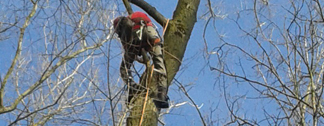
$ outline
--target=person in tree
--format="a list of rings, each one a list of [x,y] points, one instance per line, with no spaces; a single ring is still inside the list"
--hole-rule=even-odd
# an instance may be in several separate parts
[[[129,103],[137,89],[140,90],[140,86],[134,80],[132,74],[131,67],[133,66],[133,62],[138,60],[141,55],[141,50],[143,49],[151,55],[154,66],[153,73],[153,77],[157,77],[157,90],[158,88],[157,97],[153,100],[157,108],[168,108],[169,106],[167,92],[167,86],[166,71],[163,58],[162,49],[162,40],[155,28],[154,28],[150,18],[144,13],[140,12],[135,12],[127,17],[123,16],[117,17],[113,22],[115,31],[120,39],[125,52],[124,51],[123,59],[120,66],[120,71],[121,77],[128,87],[129,89],[129,96],[128,101]]]

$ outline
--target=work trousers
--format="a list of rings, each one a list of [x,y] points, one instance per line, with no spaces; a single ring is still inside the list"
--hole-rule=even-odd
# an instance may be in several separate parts
[[[137,89],[139,89],[139,85],[134,81],[132,72],[131,68],[133,65],[134,60],[135,62],[136,57],[141,55],[141,50],[144,49],[149,53],[152,59],[154,66],[154,74],[158,74],[155,76],[158,77],[157,87],[159,92],[166,92],[162,94],[166,94],[167,90],[166,70],[163,58],[162,47],[162,42],[160,41],[157,42],[156,40],[161,40],[156,30],[151,26],[148,26],[143,28],[142,33],[141,33],[137,30],[132,31],[132,35],[133,39],[131,39],[131,42],[122,42],[125,51],[124,54],[123,59],[121,63],[120,69],[120,73],[123,80],[130,90],[130,95],[132,94],[131,92]]]

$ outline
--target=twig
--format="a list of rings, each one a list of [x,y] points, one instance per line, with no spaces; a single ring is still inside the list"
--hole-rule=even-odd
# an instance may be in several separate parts
[[[176,79],[175,80],[178,84],[179,88],[183,90],[182,91],[192,103],[197,111],[204,126],[206,126],[206,122],[205,122],[201,113],[198,107],[194,101],[189,95],[184,86]]]
[[[17,118],[16,120],[9,124],[9,126],[16,124],[18,121],[25,119],[30,116],[40,111],[42,111],[49,108],[54,106],[57,105],[57,104],[62,97],[65,93],[65,92],[71,84],[72,83],[74,79],[72,79],[74,78],[70,79],[69,83],[68,81],[65,87],[62,92],[55,101],[55,102],[47,106],[34,111],[29,113],[26,115],[20,118]]]
[[[37,4],[32,1],[31,1],[34,5],[33,4],[33,8],[29,14],[26,18],[22,28],[20,28],[20,33],[19,37],[18,44],[15,56],[12,62],[10,67],[7,72],[1,84],[0,93],[0,108],[3,109],[4,105],[3,103],[4,91],[5,86],[9,77],[13,71],[14,68],[18,59],[19,59],[21,51],[22,51],[22,44],[25,32],[25,30],[29,24],[31,19],[34,15],[36,12],[38,6],[37,5]]]
[[[24,92],[15,99],[13,103],[9,106],[7,107],[1,106],[0,109],[0,114],[12,111],[16,108],[22,99],[23,99],[31,93],[38,87],[48,78],[62,65],[74,58],[78,55],[88,50],[96,49],[97,48],[103,45],[106,41],[101,42],[103,43],[99,43],[92,46],[83,48],[74,52],[71,54],[60,58],[60,60],[53,66],[49,69],[45,70],[38,81],[37,81]]]
[[[130,16],[133,12],[133,11],[129,2],[127,1],[129,0],[123,0],[123,2],[128,13]]]
[[[125,111],[122,117],[119,122],[119,125],[117,126],[122,126],[122,123],[127,114],[127,110],[126,113]]]
[[[177,60],[180,64],[182,63],[180,59],[168,52],[169,51],[164,50],[162,51],[169,55],[173,58]]]

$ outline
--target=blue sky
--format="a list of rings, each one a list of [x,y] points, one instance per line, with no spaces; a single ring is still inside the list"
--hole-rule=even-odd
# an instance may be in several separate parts
[[[204,56],[205,51],[204,50],[203,31],[206,21],[204,18],[200,18],[202,14],[207,11],[206,5],[206,1],[202,0],[199,7],[197,23],[196,23],[187,47],[184,59],[180,70],[175,78],[184,85],[191,85],[187,88],[189,94],[194,100],[197,105],[202,106],[201,111],[204,117],[205,116],[210,114],[211,109],[217,109],[217,114],[212,117],[228,118],[228,112],[225,108],[222,90],[217,77],[217,73],[210,71],[208,66],[206,67],[207,60]],[[187,104],[185,105],[174,109],[164,117],[166,124],[171,126],[186,125],[201,125],[201,123],[197,112],[192,105]],[[212,26],[215,25],[217,31],[226,34],[228,39],[233,42],[240,41],[240,33],[229,30],[237,28],[227,19],[215,19],[215,23],[210,23],[206,31],[206,36],[208,43],[209,51],[212,51],[212,48],[219,45],[219,39],[215,35],[216,33]],[[178,1],[170,0],[159,1],[161,0],[156,0],[154,1],[147,1],[153,6],[162,14],[167,18],[172,18],[172,15]],[[112,55],[117,57],[112,59],[112,66],[110,75],[116,82],[119,77],[118,70],[121,56],[119,43],[114,40],[111,48],[117,48],[112,50]],[[228,14],[230,17],[234,15],[235,9],[239,9],[240,3],[233,0],[228,0],[218,7],[222,12],[219,14]],[[189,101],[178,88],[174,83],[169,90],[169,95],[172,102],[179,103]],[[15,51],[16,43],[2,42],[0,48],[2,54],[8,56],[7,59],[12,59]],[[1,64],[5,64],[0,69],[0,71],[6,71],[10,64],[11,60],[1,60]],[[38,32],[37,34],[33,33],[27,33],[32,36],[27,36],[26,40],[30,40],[31,42],[40,37],[36,36],[42,32]],[[239,87],[234,87],[233,91],[241,92],[246,86],[241,86]],[[122,11],[124,8],[123,4],[120,2],[119,7]],[[134,10],[141,10],[134,5]],[[159,30],[161,34],[162,29],[159,25]],[[25,48],[29,47],[27,43],[24,47]],[[216,62],[212,60],[209,62],[213,63]],[[213,5],[218,5],[216,1]],[[1,72],[2,77],[5,72]],[[33,43],[41,46],[42,44]],[[34,51],[40,51],[35,48]],[[18,37],[18,34],[14,35]],[[35,63],[38,61],[32,61]],[[101,71],[105,73],[105,70]]]
[[[200,110],[203,116],[208,122],[213,121],[213,125],[222,125],[230,120],[229,112],[225,102],[225,97],[231,97],[230,101],[233,102],[235,98],[239,98],[235,107],[242,108],[237,111],[239,116],[260,121],[265,118],[265,111],[274,115],[282,115],[277,110],[278,106],[274,100],[268,99],[259,99],[260,94],[253,89],[249,83],[228,77],[220,76],[218,72],[210,70],[209,66],[213,67],[217,67],[219,62],[216,55],[217,47],[221,46],[225,42],[236,45],[248,51],[248,53],[256,54],[260,53],[260,51],[252,38],[240,30],[234,21],[238,18],[238,13],[240,14],[238,22],[242,29],[252,33],[256,25],[254,14],[251,10],[253,7],[253,1],[243,0],[229,0],[219,1],[211,0],[216,13],[220,15],[225,15],[223,19],[219,18],[212,19],[207,26],[205,37],[208,46],[207,55],[205,48],[205,43],[203,37],[204,28],[207,22],[208,16],[201,16],[209,11],[206,5],[207,0],[201,0],[197,16],[198,18],[191,35],[181,67],[175,78],[179,82],[186,86],[186,90],[197,105],[201,107]],[[163,118],[167,126],[193,125],[197,126],[202,125],[197,112],[188,99],[181,91],[175,82],[169,87],[169,95],[172,103],[190,102],[178,108],[173,109],[167,114]],[[234,73],[242,75],[245,71],[247,77],[263,82],[255,71],[255,62],[250,60],[246,55],[234,48],[224,47],[222,52],[217,53],[224,53],[224,60],[229,70]],[[281,30],[287,28],[283,25],[290,22],[291,15],[285,13],[281,13],[291,8],[288,2],[284,2],[279,0],[271,0],[268,6],[263,6],[259,13],[264,15],[260,17],[260,22],[268,26],[273,21]],[[121,60],[122,49],[120,44],[116,39],[112,39],[99,50],[95,52],[99,54],[103,53],[108,54],[107,50],[109,50],[111,55],[109,73],[109,81],[114,83],[117,82],[117,87],[121,87],[122,83],[119,76],[119,67]],[[10,65],[12,57],[13,59],[15,50],[18,33],[17,30],[10,40],[15,42],[0,42],[0,53],[4,56],[0,60],[0,74],[2,78]],[[31,47],[33,48],[22,54],[29,56],[29,53],[37,52],[41,52],[43,48],[36,48],[39,46],[43,46],[42,43],[37,41],[42,35],[42,29],[35,29],[38,24],[32,24],[29,30],[37,32],[27,32],[26,42],[23,46],[24,49]],[[172,18],[173,12],[178,1],[172,0],[151,0],[146,2],[148,2],[167,18]],[[105,58],[95,58],[92,65],[100,67],[98,76],[103,78],[101,84],[105,84],[108,79],[106,75],[107,71],[105,66],[107,61]],[[273,40],[278,42],[283,41],[281,35],[277,33],[279,29],[274,29]],[[273,47],[268,43],[262,41],[266,51],[273,51]],[[122,2],[118,1],[118,9],[124,12],[124,6]],[[277,79],[269,75],[268,81],[276,84]],[[286,78],[284,66],[279,74]],[[284,46],[279,46],[279,50],[283,50],[283,54],[287,55]],[[142,11],[139,7],[133,6],[134,11]],[[262,27],[268,34],[272,25],[268,28]],[[161,26],[158,26],[159,33],[163,32]],[[97,107],[109,107],[108,102],[102,106]],[[31,66],[35,67],[36,61],[32,61]],[[267,122],[264,121],[259,123],[267,126]],[[260,89],[264,89],[262,86],[253,85]],[[87,67],[81,71],[88,72]],[[40,55],[32,55],[34,59]],[[244,71],[239,67],[240,63],[243,67]],[[114,17],[121,16],[118,12]],[[18,12],[25,15],[27,12]],[[8,117],[8,115],[2,115],[1,117]],[[258,0],[258,6],[262,4]],[[136,68],[142,68],[138,64]],[[22,80],[28,80],[23,78]]]
[[[208,61],[212,66],[217,64],[218,62],[214,55],[210,55],[210,59],[206,59],[206,55],[204,49],[205,44],[203,38],[203,29],[206,24],[206,20],[203,18],[199,18],[207,11],[206,5],[206,1],[202,0],[199,9],[197,22],[191,35],[181,68],[176,77],[176,79],[185,85],[192,85],[187,88],[190,89],[189,94],[194,100],[197,105],[202,105],[201,110],[203,116],[210,116],[215,121],[219,120],[219,122],[213,125],[223,125],[224,121],[229,119],[229,112],[225,104],[223,86],[225,86],[227,95],[229,94],[233,97],[244,95],[247,96],[239,100],[239,104],[242,108],[238,111],[240,116],[246,117],[246,118],[259,120],[265,117],[264,110],[268,111],[271,114],[276,114],[277,105],[274,100],[265,99],[255,100],[260,95],[256,92],[246,83],[237,84],[229,78],[222,79],[218,77],[218,73],[216,72],[210,71],[209,66],[205,67]],[[249,1],[226,0],[221,2],[212,0],[213,7],[217,7],[214,12],[220,11],[219,15],[226,15],[225,19],[216,18],[209,23],[206,32],[206,38],[208,46],[208,52],[217,51],[213,49],[223,44],[217,34],[225,35],[224,40],[228,42],[248,49],[258,47],[253,45],[253,40],[249,39],[246,35],[240,31],[233,20],[237,18],[237,13],[241,12],[239,23],[242,25],[243,29],[247,29],[255,27],[254,15],[250,10],[253,6],[253,2]],[[177,126],[178,125],[201,125],[199,117],[194,107],[187,104],[180,108],[175,109],[169,114],[165,118],[167,125]],[[241,73],[241,69],[237,65],[238,61],[235,59],[239,59],[242,55],[241,61],[246,70],[245,72],[253,72],[252,68],[253,66],[250,61],[244,59],[244,55],[239,54],[239,52],[234,50],[229,50],[232,54],[228,54],[228,66],[236,73]],[[167,17],[171,17],[173,9],[175,6],[176,1],[165,1],[161,2],[155,1],[150,3],[158,9],[161,13]],[[277,12],[283,11],[282,2],[278,1],[270,1],[273,8],[278,8],[271,11],[274,19],[278,25],[282,25],[283,19],[283,15]],[[179,93],[178,88],[174,83],[170,88],[170,92],[171,100],[179,101],[189,101],[183,94]],[[280,36],[278,36],[277,40],[280,40]],[[212,110],[215,113],[211,114]],[[267,124],[267,122],[261,122],[263,123]]]

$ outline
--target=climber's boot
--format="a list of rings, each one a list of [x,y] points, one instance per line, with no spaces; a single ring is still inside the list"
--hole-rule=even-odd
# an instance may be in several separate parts
[[[164,89],[157,89],[159,90],[157,96],[157,98],[153,100],[157,108],[163,108],[161,109],[165,108],[169,108],[169,97],[167,95],[167,91]]]
[[[166,76],[160,73],[156,72],[154,72],[156,78],[157,84],[157,95],[155,99],[153,101],[155,104],[157,108],[169,108],[169,97],[167,95],[167,81]]]

